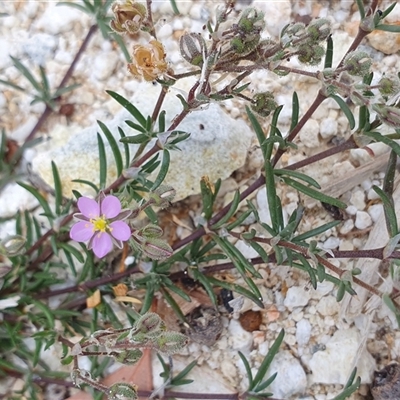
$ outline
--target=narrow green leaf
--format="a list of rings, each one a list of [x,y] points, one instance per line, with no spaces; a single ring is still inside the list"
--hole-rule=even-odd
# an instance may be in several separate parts
[[[277,372],[273,374],[268,378],[268,379],[260,383],[254,390],[254,391],[260,395],[263,394],[259,392],[261,392],[271,385],[271,384],[275,379],[278,373]],[[268,397],[272,395],[270,393],[270,395]],[[264,395],[265,397],[265,394]]]
[[[168,150],[164,148],[163,153],[162,162],[157,176],[151,188],[151,191],[153,191],[159,187],[163,182],[164,181],[169,169],[170,161],[170,154]]]
[[[275,110],[271,121],[269,138],[271,138],[275,136],[282,137],[282,136],[277,126],[278,122],[279,115],[283,108],[283,106],[278,106]],[[272,155],[273,148],[273,144],[269,144],[267,148],[266,146],[265,153],[265,159],[266,159],[270,160]]]
[[[166,111],[164,110],[162,110],[159,115],[158,120],[159,128],[159,132],[164,132],[166,128],[165,125],[165,119]]]
[[[264,144],[266,137],[262,128],[255,115],[251,110],[250,107],[246,106],[246,112],[247,114],[253,129],[256,134],[257,138],[258,141],[262,150],[263,156],[265,159],[265,148]]]
[[[189,295],[173,283],[170,281],[166,279],[164,279],[163,282],[165,286],[166,287],[173,292],[188,302],[191,302],[191,299]]]
[[[301,263],[301,267],[297,264],[292,264],[302,270],[303,270],[308,273],[312,287],[317,290],[317,279],[314,268],[313,268],[309,262],[302,254],[296,253],[295,256],[300,262]]]
[[[106,187],[107,171],[107,162],[105,148],[103,140],[99,133],[97,133],[98,146],[99,156],[99,183],[100,189],[104,189]]]
[[[147,134],[137,134],[139,135],[131,136],[127,136],[120,139],[121,144],[122,143],[131,144],[140,144],[145,143],[151,140]]]
[[[342,209],[346,208],[347,206],[346,204],[332,197],[326,195],[316,190],[306,186],[299,182],[287,177],[281,178],[289,185],[312,198],[338,207]]]
[[[250,365],[245,356],[239,351],[238,353],[244,365],[249,383],[248,384],[248,391],[250,391],[253,386],[253,378]]]
[[[27,90],[11,82],[0,79],[0,84],[5,84],[3,85],[9,86],[15,89],[23,92]]]
[[[377,25],[375,29],[378,30],[394,33],[400,33],[400,26],[398,25],[380,24],[378,25]]]
[[[33,224],[30,215],[29,211],[25,210],[24,213],[25,226],[26,230],[26,236],[25,234],[26,239],[26,243],[29,247],[33,245],[34,240],[33,233]]]
[[[244,212],[238,217],[237,217],[235,221],[231,223],[226,226],[227,231],[230,231],[239,226],[252,214],[253,210],[249,209]]]
[[[56,244],[58,245],[57,246],[62,249],[67,253],[67,252],[72,254],[80,263],[84,263],[85,260],[84,257],[80,251],[76,248],[69,244],[60,242]]]
[[[374,185],[372,188],[379,196],[383,202],[385,217],[386,217],[387,229],[390,237],[393,237],[399,233],[398,228],[396,213],[393,204],[393,199],[387,195],[383,190],[378,187]]]
[[[164,298],[178,317],[182,322],[186,322],[186,319],[182,311],[179,306],[168,291],[162,287],[161,286],[160,291]]]
[[[46,216],[51,224],[54,217],[52,212],[48,203],[42,195],[34,188],[22,182],[18,182],[16,183],[25,189],[29,192],[36,198],[43,209]]]
[[[246,241],[258,254],[262,259],[264,263],[268,263],[269,262],[268,259],[269,259],[268,255],[262,246],[258,243],[252,240],[248,240],[250,241]]]
[[[217,299],[212,287],[206,276],[204,276],[202,272],[200,272],[198,268],[193,268],[191,269],[193,276],[193,278],[201,283],[206,291],[210,299],[215,307],[219,306],[218,305]]]
[[[62,194],[62,186],[61,181],[57,167],[53,160],[52,162],[51,160],[52,171],[54,183],[55,199],[55,211],[57,216],[60,216],[61,212],[62,202],[63,199]]]
[[[77,272],[75,266],[74,261],[72,257],[70,252],[64,250],[64,254],[68,264],[71,270],[72,276],[76,277],[77,276]]]
[[[50,92],[50,87],[48,79],[46,75],[46,72],[44,67],[42,66],[40,66],[39,69],[41,77],[43,92],[49,94]]]
[[[137,121],[144,129],[146,126],[146,119],[135,106],[130,103],[127,99],[115,92],[108,90],[105,91],[112,97],[128,111]]]
[[[232,201],[231,206],[226,214],[215,224],[211,226],[211,229],[215,230],[221,228],[236,212],[238,208],[240,201],[240,192],[237,190],[234,195],[234,199]]]
[[[400,157],[400,145],[396,142],[393,140],[378,132],[374,131],[372,132],[365,132],[363,133],[364,135],[372,138],[377,142],[381,142],[387,145],[388,146]]]
[[[74,84],[60,88],[57,89],[52,97],[52,98],[56,99],[56,98],[66,94],[72,91],[81,86],[83,86],[80,84]]]
[[[29,304],[32,304],[41,311],[47,320],[48,322],[48,329],[54,329],[55,325],[54,319],[50,309],[44,304],[42,302],[32,299],[34,298],[29,298]]]
[[[359,377],[357,377],[356,382],[350,386],[346,387],[340,394],[333,399],[334,400],[344,400],[348,398],[360,388],[361,382],[361,378]]]
[[[266,186],[267,198],[268,206],[270,213],[273,230],[277,233],[283,228],[283,219],[282,210],[277,203],[281,201],[276,195],[276,191],[274,175],[274,171],[272,166],[270,160],[265,160],[264,166]]]
[[[297,126],[298,122],[299,112],[299,102],[297,93],[294,90],[292,98],[292,112],[291,123],[290,127],[289,132],[293,131],[293,129]]]
[[[175,15],[179,15],[180,13],[175,0],[170,0],[171,6],[173,11]]]
[[[380,19],[383,19],[390,14],[395,7],[395,6],[399,3],[395,2],[391,4],[387,9],[383,11],[380,17],[382,18]]]
[[[100,121],[97,121],[97,122],[105,135],[109,143],[111,149],[113,153],[116,165],[117,172],[117,176],[120,176],[122,172],[123,168],[123,164],[121,152],[115,139],[113,135],[106,125]]]
[[[130,152],[128,144],[123,142],[124,141],[120,140],[121,143],[123,143],[125,156],[125,168],[129,168],[130,166]],[[125,138],[126,136],[122,128],[118,127],[118,131],[120,135],[121,139]]]
[[[382,299],[383,301],[386,305],[394,314],[399,327],[400,327],[400,311],[394,303],[389,294],[385,293],[384,295],[383,293]]]
[[[210,276],[206,277],[212,285],[226,289],[235,292],[244,296],[250,299],[251,300],[261,308],[264,308],[263,302],[252,292],[245,288],[241,286],[236,284],[232,284],[225,281],[221,281],[214,278]]]
[[[359,10],[360,16],[360,18],[361,20],[365,18],[365,11],[364,7],[363,0],[356,0],[357,6]]]
[[[279,334],[277,338],[269,350],[267,355],[266,355],[259,368],[253,382],[253,387],[252,389],[256,388],[261,382],[264,377],[265,376],[270,365],[277,353],[282,343],[285,334],[284,329],[282,329]]]
[[[349,125],[351,130],[354,129],[355,125],[355,120],[351,110],[344,100],[340,97],[336,95],[331,95],[330,97],[334,99],[338,104],[341,109],[347,118],[349,122]]]
[[[197,367],[197,360],[194,360],[182,370],[182,371],[172,378],[171,383],[171,385],[175,386],[179,386],[183,384],[193,383],[193,380],[184,379],[191,371],[196,365]]]
[[[305,174],[295,171],[283,169],[274,169],[274,174],[280,176],[284,175],[305,181],[305,182],[318,189],[320,189],[321,188],[318,182],[309,176]]]
[[[39,83],[36,80],[27,67],[24,66],[18,59],[11,56],[10,57],[12,61],[13,61],[14,65],[21,73],[31,84],[39,93],[42,93],[43,89]]]
[[[304,242],[305,240],[318,235],[340,224],[342,222],[336,220],[322,225],[309,231],[299,235],[295,236],[292,240],[294,242]]]
[[[330,68],[332,67],[333,53],[333,41],[331,36],[328,36],[327,43],[327,47],[325,57],[324,66],[325,70],[326,68]]]
[[[361,106],[359,109],[359,122],[358,131],[362,132],[362,131],[368,132],[370,128],[370,125],[369,120],[370,114],[367,107],[365,106]]]
[[[76,180],[72,180],[72,182],[81,183],[89,186],[93,188],[96,193],[96,195],[99,191],[99,189],[93,182],[81,179],[74,179]],[[81,197],[83,196],[78,196]]]

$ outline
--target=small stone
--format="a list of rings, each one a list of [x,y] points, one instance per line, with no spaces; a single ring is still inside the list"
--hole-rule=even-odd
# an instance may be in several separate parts
[[[368,208],[368,213],[371,217],[373,222],[376,223],[380,217],[383,211],[383,204],[379,203],[380,204],[374,204]]]
[[[352,369],[352,361],[356,355],[360,339],[358,330],[354,328],[336,331],[326,344],[325,350],[321,350],[314,353],[309,363],[309,366],[312,372],[312,379],[313,383],[333,384],[345,384]],[[359,355],[357,366],[357,373],[361,378],[364,383],[370,382],[372,373],[375,368],[375,359],[365,350]]]
[[[331,316],[336,314],[339,310],[339,306],[336,300],[333,296],[326,296],[321,299],[318,303],[316,307],[318,312],[323,316]]]
[[[364,229],[365,229],[372,225],[372,219],[370,215],[367,212],[363,211],[358,211],[356,215],[355,226],[356,228],[361,230]]]
[[[371,188],[368,192],[367,196],[368,200],[375,200],[379,199],[379,196],[376,191]]]
[[[339,230],[340,234],[345,235],[349,233],[354,227],[354,221],[351,219],[347,219],[343,224]]]
[[[364,210],[366,206],[365,199],[365,194],[364,192],[360,190],[357,190],[351,194],[350,203],[353,205],[360,211]]]
[[[110,52],[106,54],[102,53],[95,57],[92,72],[93,70],[93,76],[98,80],[102,81],[107,79],[111,76],[117,65],[119,58],[118,54]]]
[[[289,288],[286,294],[286,297],[284,301],[284,306],[290,309],[292,309],[296,307],[302,307],[306,305],[307,305],[310,299],[310,292],[306,290],[302,287],[294,286]]]
[[[338,125],[336,120],[332,118],[326,118],[324,119],[323,119],[320,125],[320,134],[323,139],[328,139],[337,134],[338,129]]]
[[[245,331],[250,332],[256,331],[260,330],[260,326],[262,321],[262,316],[261,311],[256,311],[250,310],[245,312],[239,316],[239,320],[240,324]]]
[[[307,121],[305,125],[300,132],[299,136],[301,141],[306,147],[311,148],[315,148],[319,146],[319,140],[318,136],[319,132],[319,125],[317,121],[313,119],[311,119]]]
[[[232,319],[229,324],[228,328],[229,334],[229,340],[228,338],[229,347],[233,350],[240,351],[245,353],[249,352],[252,346],[253,340],[253,335],[243,329],[239,321]]]
[[[322,247],[325,249],[329,250],[336,249],[339,247],[340,243],[340,239],[337,237],[330,236],[325,242],[324,242]]]
[[[296,339],[299,346],[305,346],[309,341],[311,336],[311,332],[312,328],[310,322],[306,319],[301,319],[296,325]]]
[[[268,377],[277,372],[278,373],[275,379],[268,388],[268,391],[272,392],[276,398],[287,399],[295,395],[305,392],[307,384],[307,378],[304,370],[300,363],[288,350],[280,352],[275,356],[267,373]]]
[[[345,210],[347,214],[353,216],[357,214],[357,208],[354,206],[348,206]]]

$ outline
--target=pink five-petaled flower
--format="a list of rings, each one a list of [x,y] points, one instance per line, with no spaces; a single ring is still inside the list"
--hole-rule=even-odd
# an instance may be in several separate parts
[[[80,213],[74,214],[74,218],[80,221],[72,226],[70,233],[70,238],[75,241],[80,242],[88,242],[88,249],[92,249],[96,256],[100,258],[103,257],[111,251],[114,243],[117,247],[122,248],[122,241],[127,241],[131,235],[131,230],[128,224],[122,221],[131,215],[131,210],[121,210],[121,203],[117,197],[110,195],[106,196],[101,192],[98,202],[87,197],[83,197],[79,198],[77,203]]]

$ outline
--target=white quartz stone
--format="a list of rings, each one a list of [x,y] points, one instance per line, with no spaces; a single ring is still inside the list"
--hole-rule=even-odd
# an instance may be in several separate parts
[[[372,219],[370,215],[367,212],[363,211],[357,211],[355,223],[355,227],[358,229],[364,229],[372,225]]]
[[[326,344],[326,349],[318,351],[314,353],[309,363],[312,373],[312,383],[337,384],[345,384],[351,372],[353,360],[357,353],[360,337],[357,329],[351,328],[349,329],[336,331],[333,336]],[[357,364],[357,373],[361,378],[362,382],[367,383],[371,381],[372,374],[375,368],[375,361],[371,355],[365,350],[361,354]]]
[[[303,346],[305,345],[309,342],[311,335],[312,327],[308,319],[301,319],[296,325],[296,339],[299,346]]]
[[[202,176],[208,176],[211,182],[215,182],[218,178],[225,179],[235,170],[244,164],[251,141],[252,133],[249,127],[242,121],[232,119],[216,104],[211,104],[205,110],[192,112],[179,126],[179,130],[191,133],[190,139],[177,145],[182,151],[170,151],[171,159],[169,172],[164,183],[173,186],[177,192],[175,201],[200,191],[200,180]],[[101,132],[98,126],[92,126],[71,136],[68,143],[60,148],[56,143],[54,148],[46,151],[39,147],[37,156],[33,161],[33,170],[52,186],[51,159],[57,164],[63,185],[64,195],[71,196],[71,189],[79,190],[84,195],[93,193],[89,186],[70,182],[74,179],[86,179],[98,185],[99,179],[99,165],[97,145],[97,132]],[[131,102],[145,115],[150,114],[160,91],[159,85],[143,82],[138,88]],[[118,126],[122,127],[128,136],[138,134],[128,127],[124,121],[132,118],[124,109],[112,121],[103,121],[118,141]],[[167,111],[166,118],[166,126],[168,127],[173,117],[182,110],[182,105],[175,95],[176,90],[168,95],[162,108]],[[107,156],[107,185],[117,179],[115,162],[108,142],[104,139]],[[130,145],[132,155],[138,146]],[[186,84],[185,89],[191,88]]]
[[[296,307],[302,307],[308,304],[308,303],[310,299],[310,292],[303,287],[297,286],[293,286],[288,289],[284,303],[285,307],[292,309]]]

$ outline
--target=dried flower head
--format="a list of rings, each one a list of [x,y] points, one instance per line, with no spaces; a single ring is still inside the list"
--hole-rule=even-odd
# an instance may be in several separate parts
[[[132,63],[128,64],[128,70],[136,77],[143,78],[147,81],[153,81],[167,71],[167,63],[165,60],[166,55],[163,47],[161,43],[155,40],[152,40],[147,47],[140,45],[135,45],[133,48],[132,59]]]
[[[120,34],[127,34],[125,33],[133,34],[137,33],[140,29],[143,21],[147,14],[146,7],[142,4],[136,2],[132,0],[127,0],[123,3],[113,3],[112,9],[115,19],[110,22],[110,27],[116,32]]]
[[[269,116],[278,106],[276,102],[272,93],[270,92],[264,92],[262,93],[257,93],[253,96],[251,106],[252,111],[257,112],[260,116],[265,117]]]
[[[372,65],[372,61],[370,57],[366,52],[360,51],[353,51],[347,55],[344,61],[344,65],[348,73],[353,76],[364,76],[368,74]]]

